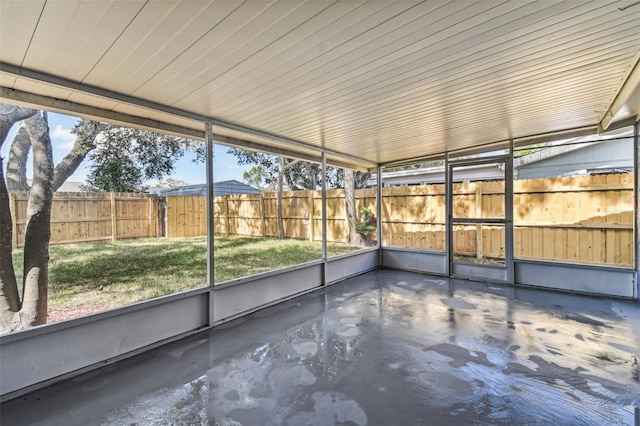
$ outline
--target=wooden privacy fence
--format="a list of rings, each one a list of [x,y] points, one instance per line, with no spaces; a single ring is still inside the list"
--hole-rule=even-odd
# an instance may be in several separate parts
[[[66,243],[146,237],[159,237],[158,216],[158,204],[157,197],[149,195],[113,193],[54,193],[51,212],[51,244],[62,244]],[[23,247],[27,214],[28,192],[9,193],[10,204],[13,226],[13,247]]]
[[[610,174],[605,175],[524,180],[514,181],[514,257],[524,259],[551,260],[623,266],[633,266],[633,174]],[[419,186],[383,188],[382,239],[387,245],[445,251],[445,185],[425,185]],[[455,218],[504,218],[504,182],[474,182],[454,185],[453,208]],[[484,225],[458,225],[454,227],[453,241],[455,254],[479,257],[504,258],[505,233],[504,226]]]
[[[633,266],[633,174],[610,174],[595,176],[521,180],[514,182],[514,254],[516,258],[567,261],[624,266]],[[55,193],[52,209],[52,244],[60,243],[143,237],[189,237],[206,235],[206,198],[198,196],[166,196],[166,205],[161,197],[135,194]],[[382,237],[385,245],[441,251],[445,249],[446,213],[444,184],[383,188],[382,215]],[[276,193],[242,194],[214,197],[215,233],[219,235],[277,236]],[[287,191],[282,195],[282,212],[285,237],[319,241],[322,237],[321,191]],[[453,201],[454,218],[504,218],[504,182],[455,183]],[[455,254],[478,257],[504,258],[505,240],[505,226],[483,224],[454,226],[453,242]],[[348,228],[343,189],[327,190],[327,240],[337,242],[348,242]],[[11,193],[10,199],[14,228],[14,247],[23,246],[27,203],[27,193]],[[358,211],[364,206],[376,212],[376,189],[356,190],[356,203]]]
[[[235,194],[214,197],[215,231],[216,235],[232,235],[266,237],[278,236],[276,200],[277,193],[268,192],[263,194]],[[284,237],[317,241],[322,240],[322,216],[321,212],[322,198],[321,191],[285,191],[282,196],[282,209]],[[166,196],[166,228],[168,237],[185,237],[206,235],[206,198],[201,196]],[[348,227],[343,189],[327,190],[327,241],[348,242]],[[376,208],[376,189],[357,190],[356,205],[358,211],[363,207]]]
[[[633,174],[609,174],[593,176],[526,180],[518,181],[514,187],[514,250],[517,257],[523,258],[576,261],[592,263],[625,266],[633,266],[633,201]]]

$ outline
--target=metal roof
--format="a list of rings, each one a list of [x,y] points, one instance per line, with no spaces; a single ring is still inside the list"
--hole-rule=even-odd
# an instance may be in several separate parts
[[[366,165],[392,162],[509,139],[575,129],[578,133],[605,129],[613,122],[638,119],[640,112],[640,3],[636,1],[428,1],[310,1],[89,1],[1,0],[0,5],[0,95],[9,102],[35,104],[56,110],[200,137],[204,134],[202,120],[213,122],[218,140],[229,143],[241,140],[308,155],[311,160],[318,157],[314,148],[325,150],[330,161]]]
[[[564,176],[580,176],[597,174],[620,173],[628,173],[633,171],[633,158],[631,154],[633,147],[633,136],[625,138],[618,138],[610,140],[600,140],[591,142],[577,141],[568,144],[543,147],[529,154],[514,158],[513,165],[513,179],[531,179]],[[442,165],[383,172],[382,179],[384,186],[420,185],[445,183],[446,168]],[[503,180],[505,176],[503,162],[494,162],[461,167],[457,169],[453,179],[454,183],[493,180]],[[377,183],[377,173],[372,173],[366,183],[370,187],[375,187]]]
[[[261,194],[262,191],[254,187],[235,180],[222,181],[214,182],[214,196],[223,196],[233,194]],[[180,196],[207,196],[207,188],[206,184],[195,184],[171,188],[161,188],[153,187],[149,188],[149,193],[161,196],[173,195]]]

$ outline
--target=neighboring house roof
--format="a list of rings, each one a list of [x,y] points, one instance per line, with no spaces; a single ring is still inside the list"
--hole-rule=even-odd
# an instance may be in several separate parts
[[[383,172],[382,176],[383,184],[387,186],[422,185],[443,183],[445,178],[445,170],[444,166],[429,167],[389,172]],[[454,176],[454,181],[468,181],[491,180],[503,179],[504,174],[503,170],[495,164],[484,164],[465,167],[464,172],[458,173]],[[374,186],[376,181],[376,174],[372,173],[370,178],[367,182],[367,186]]]
[[[85,185],[83,182],[71,181],[65,181],[57,190],[56,192],[84,192],[83,187]],[[30,187],[32,184],[32,180],[28,178],[27,183]]]
[[[83,192],[83,188],[85,184],[85,183],[81,182],[71,181],[65,181],[60,187],[57,191],[58,192]]]
[[[259,189],[235,180],[225,180],[227,181],[214,182],[214,196],[222,196],[232,194],[258,194],[262,193]],[[194,185],[191,185],[173,188],[149,188],[150,193],[162,196],[171,195],[198,196],[206,196],[206,184],[198,184]]]
[[[568,145],[550,146],[527,155],[514,159],[514,179],[527,179],[562,176],[588,175],[606,173],[621,173],[633,171],[633,158],[628,154],[632,152],[633,138],[617,139]],[[445,171],[444,165],[383,173],[382,178],[384,186],[420,185],[425,184],[444,183]],[[503,163],[489,163],[470,166],[456,170],[454,177],[454,182],[466,182],[484,180],[499,180],[504,178]],[[374,186],[376,182],[376,176],[374,172],[367,182],[367,186]]]
[[[514,179],[531,179],[564,176],[581,176],[608,173],[625,173],[633,170],[633,138],[628,138],[594,142],[576,145],[552,146],[514,160]]]

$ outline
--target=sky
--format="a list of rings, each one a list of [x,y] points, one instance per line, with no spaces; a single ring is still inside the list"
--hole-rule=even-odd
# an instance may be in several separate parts
[[[70,131],[79,119],[75,117],[50,112],[48,116],[53,152],[54,165],[58,163],[72,148],[75,137]],[[214,180],[219,181],[235,179],[242,182],[242,174],[251,167],[238,165],[235,157],[227,153],[228,148],[221,145],[214,145]],[[169,177],[187,182],[189,184],[200,184],[206,182],[206,171],[204,163],[193,163],[195,155],[187,153],[184,157],[178,160],[175,165],[174,173]],[[85,159],[68,181],[85,183],[87,175],[90,171],[90,161]],[[2,147],[0,154],[4,162],[4,166],[6,171],[6,161],[10,148],[10,143],[17,132],[18,126],[14,125],[9,134],[6,142]],[[31,180],[33,168],[30,155],[27,165],[27,178]],[[150,181],[144,183],[153,187],[157,181]]]

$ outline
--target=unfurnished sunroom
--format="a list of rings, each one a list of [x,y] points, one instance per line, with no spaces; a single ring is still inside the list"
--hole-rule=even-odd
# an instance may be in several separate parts
[[[195,288],[111,310],[0,336],[2,399],[9,400],[45,386],[228,322],[369,271],[390,269],[453,280],[460,278],[516,290],[539,288],[627,299],[633,313],[638,294],[638,120],[640,112],[640,3],[632,1],[574,2],[402,2],[112,1],[4,1],[0,2],[0,87],[3,104],[44,110],[199,141],[205,160],[201,169],[208,186],[200,220],[206,257],[201,266],[207,279]],[[296,265],[239,277],[217,279],[215,239],[244,223],[246,233],[270,234],[266,198],[230,197],[237,211],[254,211],[230,225],[229,205],[221,211],[214,198],[214,144],[280,157],[316,170],[320,178],[308,193],[290,195],[300,206],[284,220],[307,220],[303,233],[289,228],[291,235],[320,244],[316,257]],[[370,184],[354,201],[371,213],[372,244],[351,252],[331,251],[338,240],[332,224],[348,214],[327,182],[328,169],[367,172]],[[405,179],[413,173],[428,175],[417,185],[394,185],[392,179]],[[3,117],[3,138],[11,121]],[[596,167],[579,166],[598,160]],[[314,400],[321,407],[324,395]]]

